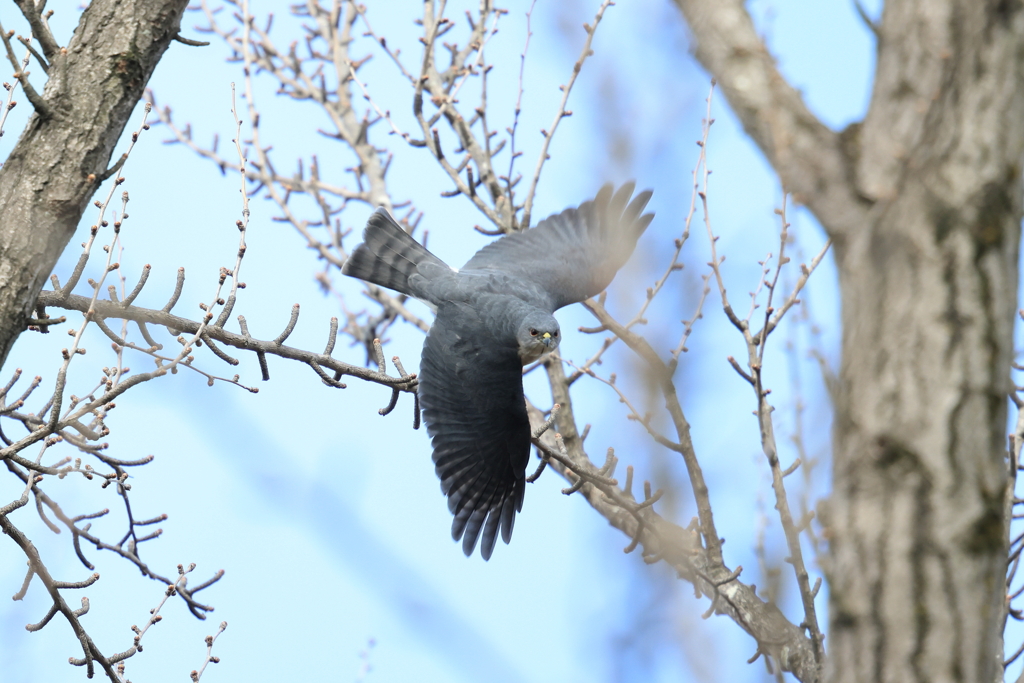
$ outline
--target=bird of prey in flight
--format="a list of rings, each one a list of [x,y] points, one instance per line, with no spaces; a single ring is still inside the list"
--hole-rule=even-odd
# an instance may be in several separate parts
[[[421,356],[418,394],[433,449],[433,462],[453,517],[452,534],[469,557],[480,539],[482,557],[489,560],[499,531],[508,544],[517,512],[521,511],[525,490],[525,474],[531,446],[531,432],[522,384],[522,367],[557,348],[560,341],[559,325],[552,313],[563,306],[582,301],[603,291],[628,259],[654,215],[642,213],[652,194],[648,189],[631,200],[635,184],[627,183],[613,193],[611,184],[603,186],[594,199],[546,218],[533,228],[507,235],[482,248],[459,270],[450,267],[410,236],[382,207],[373,212],[364,231],[364,241],[344,264],[343,273],[425,301],[437,314],[426,337]]]

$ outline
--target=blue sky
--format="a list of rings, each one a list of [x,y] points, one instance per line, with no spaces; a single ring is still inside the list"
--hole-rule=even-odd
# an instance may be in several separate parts
[[[412,431],[410,397],[387,419],[375,414],[390,392],[352,380],[344,391],[326,388],[309,370],[271,357],[271,382],[262,383],[252,357],[234,371],[201,354],[203,367],[260,386],[258,396],[184,372],[133,389],[109,418],[111,451],[118,458],[155,454],[155,462],[134,472],[132,495],[141,517],[167,513],[163,537],[144,546],[144,560],[168,575],[178,563],[196,562],[198,580],[223,567],[226,578],[202,595],[217,608],[205,624],[172,601],[127,668],[132,680],[184,679],[204,656],[203,639],[223,618],[230,626],[214,648],[223,661],[203,675],[210,682],[276,679],[356,680],[371,638],[369,680],[500,681],[762,680],[763,664],[746,665],[756,646],[726,618],[699,619],[707,605],[666,571],[621,552],[626,540],[550,473],[529,488],[511,546],[498,546],[490,562],[465,557],[449,537],[450,518],[434,476],[426,433]],[[631,179],[654,190],[655,221],[608,295],[611,309],[624,317],[634,311],[661,267],[686,210],[709,78],[688,54],[687,30],[673,5],[655,0],[624,1],[609,9],[569,104],[575,115],[561,123],[537,197],[536,218],[582,202],[604,182]],[[144,135],[124,170],[131,199],[122,264],[130,275],[149,262],[154,270],[139,305],[162,307],[180,265],[189,275],[177,313],[198,316],[197,302],[210,299],[219,266],[233,264],[240,208],[237,183],[179,145],[162,145],[170,132],[157,126]],[[744,579],[765,586],[754,555],[760,507],[772,509],[749,390],[727,365],[726,355],[742,356],[742,341],[726,322],[713,291],[676,377],[709,484],[729,564],[745,566]],[[785,74],[827,124],[837,129],[863,116],[869,95],[875,45],[849,2],[749,2],[751,12]],[[779,186],[716,92],[709,152],[711,214],[733,302],[745,310],[765,254],[777,252]],[[237,307],[257,337],[276,337],[296,301],[303,311],[290,343],[307,349],[322,346],[338,302],[320,293],[312,276],[321,266],[289,226],[272,221],[272,204],[254,198],[243,277],[248,285]],[[812,342],[835,364],[838,335],[834,268],[829,259],[815,275],[806,297],[820,334],[811,335],[807,324],[780,329],[768,361],[781,443],[792,430],[793,376],[801,379],[807,447],[827,460],[829,416],[815,366],[805,359]],[[541,2],[535,9],[520,131],[529,170],[553,114],[598,2]],[[230,84],[242,76],[216,41],[206,49],[173,44],[151,81],[159,102],[173,106],[178,123],[190,122],[198,141],[231,137]],[[450,182],[425,151],[405,148],[380,125],[373,132],[397,154],[388,180],[395,200],[412,199],[424,212],[432,251],[456,266],[489,241],[470,229],[482,219],[466,201],[439,198]],[[577,415],[594,426],[587,444],[593,456],[613,445],[625,465],[672,493],[662,509],[686,524],[694,510],[680,461],[649,441],[606,387],[594,382],[576,388]],[[23,602],[0,601],[0,670],[13,682],[81,680],[85,673],[65,663],[78,647],[67,625],[58,621],[36,634],[23,629],[45,612],[47,599],[36,583]],[[130,624],[143,622],[162,590],[113,556],[87,551],[101,573],[85,623],[105,653],[131,646]],[[281,170],[318,153],[323,173],[344,183],[349,156],[314,131],[325,122],[313,110],[274,98],[272,84],[256,80],[263,133]],[[707,238],[697,220],[685,252],[687,264],[651,313],[650,337],[666,353],[693,312],[708,254]],[[523,7],[513,7],[490,44],[492,113],[510,123],[525,27]],[[68,538],[46,532],[29,506],[14,519],[36,542],[56,577],[77,581],[89,574],[72,556]],[[51,493],[75,514],[109,506],[116,511],[94,527],[114,537],[122,532],[112,492],[69,479],[49,484]],[[52,383],[64,333],[22,335],[8,364]],[[409,130],[410,93],[380,53],[362,74],[372,93]],[[367,3],[374,28],[411,57],[418,54],[412,2],[398,7]],[[93,335],[71,376],[72,391],[85,392],[113,356],[104,337]],[[572,331],[590,320],[580,306],[560,311],[564,357],[583,361],[601,341]],[[395,326],[387,350],[415,369],[423,334],[409,326]],[[647,399],[634,359],[617,349],[600,372],[616,372],[642,405]],[[789,215],[806,261],[825,239],[811,216],[799,207]],[[25,567],[20,555],[9,550],[0,557],[0,584],[17,591]],[[29,107],[24,101],[9,120],[0,153],[9,153]],[[273,34],[286,45],[295,26],[284,3],[261,4],[282,14]],[[66,43],[76,16],[61,9],[53,20],[59,41]],[[358,233],[370,207],[353,207],[341,219]],[[766,528],[769,557],[782,558],[778,523]],[[825,465],[811,483],[810,502],[828,493]],[[359,287],[338,277],[350,307],[360,307]],[[791,619],[800,620],[791,589],[778,597]],[[539,376],[528,378],[528,394],[547,406]],[[339,345],[336,356],[361,363],[363,350]],[[11,481],[0,481],[0,501],[21,494]],[[79,254],[72,246],[56,270],[65,274]],[[199,15],[187,14],[184,34],[194,38]],[[9,7],[2,21],[24,32]],[[787,442],[784,463],[796,457]]]

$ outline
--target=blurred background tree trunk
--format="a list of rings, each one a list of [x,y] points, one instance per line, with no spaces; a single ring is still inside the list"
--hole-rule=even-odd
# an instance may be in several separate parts
[[[676,0],[690,27],[697,59],[718,79],[733,109],[779,174],[785,190],[811,209],[835,243],[842,304],[843,344],[835,402],[833,493],[822,521],[829,532],[830,619],[827,681],[989,681],[1002,679],[1002,630],[1008,533],[1003,513],[1008,484],[1006,433],[1022,203],[1021,161],[1024,156],[1024,15],[1020,2],[894,0],[887,3],[875,30],[878,56],[872,99],[866,118],[837,134],[820,123],[777,70],[741,1]]]

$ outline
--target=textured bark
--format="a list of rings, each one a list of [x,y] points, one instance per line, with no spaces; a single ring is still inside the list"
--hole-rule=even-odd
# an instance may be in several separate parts
[[[187,0],[94,0],[83,12],[77,28],[67,48],[53,51],[43,98],[48,114],[34,113],[0,172],[0,366],[31,315],[36,297],[75,230],[90,199],[109,164],[115,146],[154,69],[177,32]]]
[[[1024,16],[1018,3],[939,2],[918,1],[888,3],[880,29],[879,61],[871,107],[861,130],[855,181],[860,192],[875,200],[863,230],[851,232],[837,250],[843,306],[843,359],[835,430],[831,626],[833,680],[994,681],[998,672],[1008,533],[1003,520],[1007,411],[1022,204],[1021,169],[1024,152]]]
[[[1024,13],[1020,1],[896,0],[888,1],[879,27],[878,64],[870,110],[863,122],[836,134],[818,122],[775,68],[740,1],[676,0],[693,32],[696,56],[719,82],[746,129],[778,171],[785,187],[812,210],[834,239],[843,310],[842,357],[835,409],[833,493],[826,522],[830,533],[830,615],[828,681],[993,681],[1001,677],[1001,638],[1008,536],[1002,508],[1007,479],[1005,436],[1022,205],[1021,165],[1024,160]]]

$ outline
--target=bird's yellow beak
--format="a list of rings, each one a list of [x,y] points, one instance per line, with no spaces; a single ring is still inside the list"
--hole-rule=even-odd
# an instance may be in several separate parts
[[[545,332],[543,335],[543,339],[547,340],[547,339],[551,338],[551,334],[549,332]]]

